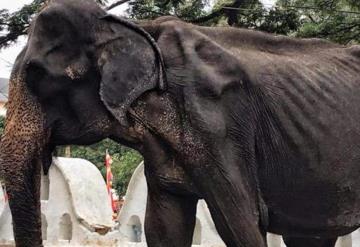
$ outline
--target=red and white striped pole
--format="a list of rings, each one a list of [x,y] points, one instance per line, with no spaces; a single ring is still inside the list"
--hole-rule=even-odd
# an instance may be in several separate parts
[[[111,206],[114,213],[116,210],[116,206],[113,198],[112,189],[113,173],[112,175],[111,169],[112,159],[108,152],[108,150],[106,150],[105,160],[106,174],[106,185],[107,189],[110,199]]]

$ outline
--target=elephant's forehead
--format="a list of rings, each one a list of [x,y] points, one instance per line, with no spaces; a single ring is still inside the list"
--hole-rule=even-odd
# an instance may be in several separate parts
[[[52,1],[42,9],[38,16],[35,18],[31,28],[33,30],[42,29],[47,31],[40,34],[45,35],[50,34],[55,39],[59,38],[59,32],[72,32],[77,34],[82,33],[84,34],[88,32],[93,28],[94,20],[104,15],[105,13],[96,3],[92,1],[84,0],[75,1],[71,0],[67,1],[56,0]]]

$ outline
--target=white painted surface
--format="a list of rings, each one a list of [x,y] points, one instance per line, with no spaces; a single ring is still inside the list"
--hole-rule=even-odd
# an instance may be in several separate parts
[[[140,218],[141,228],[141,241],[143,242],[145,241],[144,226],[144,220],[146,207],[147,193],[147,186],[146,181],[144,175],[144,167],[142,162],[137,168],[132,176],[128,186],[125,198],[125,202],[123,207],[118,217],[118,221],[120,222],[120,232],[123,233],[124,237],[130,241],[133,234],[133,226],[130,221],[132,216],[137,216]]]
[[[112,212],[111,205],[107,191],[105,182],[97,167],[90,162],[82,159],[56,158],[54,162],[62,175],[63,175],[70,194],[70,200],[72,200],[73,209],[77,220],[81,221],[83,225],[92,229],[104,230],[109,229],[114,226],[112,219]],[[52,191],[51,195],[55,194],[57,191]],[[109,206],[105,206],[107,201]]]
[[[13,241],[12,222],[11,214],[10,213],[10,209],[8,204],[6,204],[0,216],[0,246],[2,242],[3,243],[10,241]]]
[[[5,199],[4,194],[0,183],[0,215],[1,215],[4,209],[5,205]]]

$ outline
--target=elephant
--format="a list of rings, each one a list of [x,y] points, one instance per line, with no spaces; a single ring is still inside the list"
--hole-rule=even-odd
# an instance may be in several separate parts
[[[0,145],[0,164],[9,197],[16,246],[42,246],[39,190],[41,173],[47,173],[52,161],[52,155],[56,145],[87,145],[108,138],[139,151],[143,155],[148,189],[145,223],[145,231],[148,247],[190,247],[195,223],[196,206],[199,198],[206,201],[218,232],[228,247],[266,247],[266,232],[281,234],[288,247],[334,247],[337,237],[353,232],[360,226],[360,77],[360,47],[339,45],[320,39],[301,39],[274,35],[256,31],[229,27],[203,27],[184,22],[174,17],[162,17],[149,21],[134,21],[110,15],[91,0],[52,0],[34,19],[29,28],[27,44],[17,58],[11,75],[5,128]]]

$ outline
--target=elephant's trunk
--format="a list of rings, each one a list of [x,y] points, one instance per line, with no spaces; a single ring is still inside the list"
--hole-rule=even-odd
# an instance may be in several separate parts
[[[14,235],[17,246],[31,246],[35,247],[42,246],[41,233],[40,191],[41,167],[41,163],[42,151],[46,143],[47,135],[44,126],[44,116],[39,103],[27,88],[22,77],[13,74],[10,84],[9,101],[7,104],[7,113],[4,133],[0,145],[0,166],[9,198],[9,202],[13,220]]]

